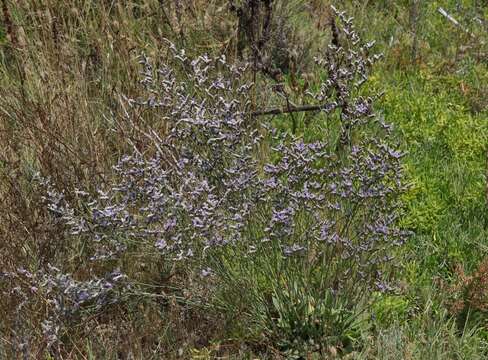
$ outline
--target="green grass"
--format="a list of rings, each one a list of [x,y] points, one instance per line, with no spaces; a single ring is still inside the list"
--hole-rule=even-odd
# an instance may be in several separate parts
[[[459,85],[465,78],[458,75],[448,76],[435,76],[426,71],[405,74],[399,73],[390,74],[384,77],[389,79],[382,105],[385,116],[395,124],[404,149],[408,152],[406,166],[411,184],[411,188],[405,199],[408,207],[408,214],[404,220],[406,225],[415,230],[416,235],[412,242],[417,250],[425,248],[423,261],[425,266],[439,267],[459,262],[465,263],[471,267],[481,260],[486,252],[484,244],[486,240],[486,208],[484,192],[486,186],[485,171],[485,151],[488,140],[488,123],[483,113],[471,114],[465,100],[460,94]]]

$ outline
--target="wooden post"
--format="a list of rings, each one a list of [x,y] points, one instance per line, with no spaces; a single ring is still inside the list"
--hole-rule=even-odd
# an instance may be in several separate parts
[[[412,64],[416,64],[418,57],[418,37],[419,17],[421,0],[412,0],[410,15],[410,26],[413,37],[411,52],[411,58]]]

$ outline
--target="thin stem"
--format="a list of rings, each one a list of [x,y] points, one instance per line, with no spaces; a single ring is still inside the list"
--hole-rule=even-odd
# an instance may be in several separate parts
[[[295,106],[291,105],[284,107],[279,107],[262,110],[251,112],[250,115],[254,117],[258,116],[275,115],[290,113],[305,112],[318,111],[322,111],[327,110],[329,112],[336,107],[336,103],[325,103],[327,104],[311,105]]]

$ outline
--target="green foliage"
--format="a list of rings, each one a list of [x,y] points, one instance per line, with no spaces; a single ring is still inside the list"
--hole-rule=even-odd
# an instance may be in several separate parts
[[[267,322],[272,325],[270,336],[279,339],[278,344],[285,354],[294,354],[303,355],[305,348],[311,352],[327,345],[339,346],[343,348],[351,348],[357,343],[364,328],[361,324],[357,310],[352,310],[341,303],[341,299],[337,299],[329,290],[322,293],[310,294],[309,290],[299,285],[295,282],[285,287],[286,291],[276,291],[272,296],[272,305],[268,311]]]
[[[391,75],[391,85],[387,87],[382,106],[386,117],[391,119],[395,123],[404,148],[408,153],[406,167],[411,183],[410,192],[406,194],[405,201],[408,205],[408,214],[404,220],[405,224],[415,230],[419,241],[427,241],[442,252],[443,260],[447,254],[450,261],[472,261],[479,257],[471,239],[483,237],[484,214],[479,210],[485,207],[484,191],[486,184],[484,179],[485,165],[485,149],[488,142],[488,124],[483,116],[470,113],[461,93],[460,84],[463,78],[456,75],[437,77],[429,71],[424,70],[412,73]]]
[[[232,333],[239,337],[244,337],[252,343],[264,342],[278,349],[291,358],[303,356],[310,353],[325,353],[331,346],[347,353],[361,345],[362,334],[368,331],[367,308],[364,297],[342,292],[332,293],[330,286],[326,267],[309,268],[307,258],[289,259],[283,258],[281,249],[277,248],[257,255],[253,255],[252,259],[245,258],[227,262],[216,260],[213,267],[217,275],[226,281],[219,288],[217,306],[226,312]]]
[[[377,336],[369,351],[365,351],[355,358],[360,359],[414,359],[418,360],[425,359],[439,360],[444,359],[484,359],[487,354],[487,344],[480,337],[482,329],[478,327],[467,330],[459,335],[456,325],[445,312],[434,313],[428,308],[418,317],[404,324],[394,323],[389,327],[382,329]]]
[[[375,319],[379,324],[389,324],[396,321],[398,322],[402,322],[406,320],[410,309],[411,308],[411,304],[407,298],[403,296],[392,295],[388,294],[382,294],[380,293],[376,295],[372,311]]]

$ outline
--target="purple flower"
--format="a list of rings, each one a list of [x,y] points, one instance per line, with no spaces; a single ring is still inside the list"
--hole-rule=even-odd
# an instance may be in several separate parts
[[[283,254],[287,257],[294,255],[297,253],[299,253],[305,251],[306,249],[305,247],[297,244],[294,244],[290,246],[284,246],[283,249]]]

